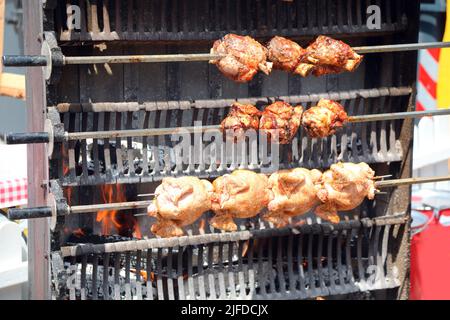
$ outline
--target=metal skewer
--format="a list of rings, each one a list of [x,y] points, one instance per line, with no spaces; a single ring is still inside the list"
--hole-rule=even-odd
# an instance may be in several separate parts
[[[96,64],[102,64],[106,63],[110,64],[141,63],[183,62],[194,61],[207,61],[217,59],[224,57],[223,55],[217,55],[206,53],[198,54],[179,54],[157,55],[135,55],[113,56],[63,56],[59,63],[63,65]],[[427,42],[423,43],[397,44],[391,45],[368,46],[354,47],[352,48],[355,52],[363,54],[371,53],[409,51],[432,48],[446,48],[450,47],[450,42]],[[50,59],[46,56],[32,56],[28,55],[9,56],[3,56],[3,66],[27,67],[40,66],[48,66]]]
[[[100,131],[86,132],[65,132],[62,135],[53,137],[54,141],[59,142],[75,140],[96,139],[139,137],[145,137],[177,134],[190,133],[201,133],[212,130],[220,130],[220,125],[209,125],[205,126],[198,126],[144,129]],[[418,111],[390,113],[355,116],[349,116],[347,121],[352,123],[359,122],[379,121],[411,118],[419,118],[429,116],[435,116],[450,115],[450,109],[446,109],[427,111]],[[50,142],[50,134],[46,132],[38,132],[34,133],[13,133],[5,135],[3,139],[7,144],[23,144],[46,143]]]
[[[425,117],[429,116],[433,116],[450,115],[450,108],[448,109],[444,109],[428,111],[419,111],[403,112],[391,113],[375,114],[369,115],[353,116],[349,116],[347,122],[370,122],[375,121],[394,120],[398,119],[417,118]]]
[[[10,209],[8,212],[8,218],[12,220],[33,219],[40,218],[44,218],[56,216],[61,216],[73,214],[77,214],[92,213],[100,211],[126,210],[131,209],[137,209],[146,208],[150,205],[152,201],[136,201],[132,202],[113,203],[101,204],[88,205],[70,206],[66,206],[63,208],[42,207],[19,209]]]
[[[105,204],[84,205],[76,206],[68,206],[66,205],[62,207],[55,204],[53,206],[19,209],[10,209],[8,212],[9,219],[14,220],[29,219],[53,217],[73,214],[94,213],[100,211],[105,211],[135,209],[147,208],[153,201],[134,201],[132,202],[111,203]],[[382,188],[395,187],[403,185],[407,185],[428,183],[446,181],[450,181],[450,175],[447,176],[435,177],[396,179],[375,182],[375,188]]]
[[[375,187],[380,188],[396,187],[397,186],[406,185],[419,184],[436,182],[449,181],[450,179],[450,175],[446,176],[434,177],[422,177],[424,178],[418,177],[414,178],[396,179],[391,180],[379,181],[375,182]]]

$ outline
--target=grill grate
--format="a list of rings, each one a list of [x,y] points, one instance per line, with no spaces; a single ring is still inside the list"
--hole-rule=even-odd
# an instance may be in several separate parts
[[[116,243],[109,245],[67,247],[52,256],[53,264],[64,266],[56,269],[61,297],[68,295],[71,299],[146,299],[150,300],[197,299],[264,299],[311,298],[324,295],[334,295],[362,291],[396,287],[400,285],[395,268],[391,268],[391,249],[387,244],[394,236],[394,229],[402,228],[406,215],[387,221],[365,219],[343,223],[333,227],[327,224],[302,226],[297,233],[273,233],[232,240],[225,237],[221,241],[211,242],[206,245],[186,243],[179,239],[159,239]]]
[[[366,25],[366,9],[374,1],[344,0],[337,1],[321,0],[301,0],[292,2],[273,0],[228,0],[224,1],[214,0],[137,0],[133,1],[105,0],[67,0],[59,1],[55,10],[57,18],[55,22],[60,41],[145,40],[163,40],[168,41],[191,40],[215,40],[230,32],[258,37],[267,37],[277,35],[297,37],[336,33],[378,35],[382,33],[406,30],[407,26],[406,11],[406,0],[384,0],[375,2],[381,9],[381,29],[369,29]],[[70,5],[79,5],[82,13],[81,30],[68,30],[66,8]]]
[[[88,185],[107,183],[134,183],[158,181],[167,176],[194,175],[206,178],[213,178],[230,172],[238,168],[249,168],[259,171],[273,171],[275,162],[268,162],[267,159],[277,157],[280,168],[300,167],[313,168],[325,168],[338,161],[377,163],[383,162],[400,161],[403,155],[399,138],[398,119],[376,123],[350,123],[340,132],[334,136],[323,139],[310,139],[301,129],[291,145],[281,146],[279,150],[267,151],[262,143],[248,155],[249,145],[230,145],[232,152],[221,144],[217,144],[216,153],[205,147],[212,142],[203,142],[203,157],[196,157],[196,148],[190,148],[190,161],[182,160],[187,156],[182,154],[176,142],[170,141],[170,136],[82,140],[78,142],[72,141],[61,146],[63,156],[58,159],[59,167],[58,174],[52,178],[60,180],[63,186]],[[192,126],[198,121],[204,125],[219,124],[227,113],[231,100],[200,100],[193,102],[186,101],[160,102],[141,104],[134,103],[70,105],[64,104],[59,106],[60,111],[65,110],[61,117],[67,131],[98,131],[168,127]],[[311,95],[278,97],[293,104],[302,103],[306,108],[323,97],[338,100],[343,104],[349,115],[388,112],[410,109],[411,88],[386,88]],[[260,105],[270,103],[274,98],[251,98],[239,100]],[[131,106],[134,110],[142,108],[138,111],[104,112],[105,108],[122,110]],[[194,135],[192,135],[190,145],[194,145]],[[100,112],[88,112],[94,110]]]

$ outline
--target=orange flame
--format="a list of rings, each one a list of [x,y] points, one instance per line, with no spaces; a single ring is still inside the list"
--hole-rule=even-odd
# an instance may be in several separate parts
[[[96,221],[102,223],[102,228],[101,235],[107,235],[111,234],[113,226],[117,231],[121,225],[116,219],[117,211],[115,210],[107,211],[109,210],[102,210],[97,213]],[[114,195],[114,185],[102,185],[101,188],[102,201],[105,203],[111,203],[115,202]],[[117,202],[125,201],[120,186],[117,186]]]
[[[62,152],[63,160],[62,158],[63,172],[63,176],[67,176],[69,172],[68,159],[68,152],[65,146],[65,144],[63,144],[62,147]],[[71,203],[72,195],[72,187],[67,187],[65,190],[66,200],[67,198],[67,203],[70,207]]]
[[[127,234],[131,228],[133,237],[141,239],[142,236],[139,225],[135,217],[129,214],[119,215],[117,210],[103,210],[97,212],[96,221],[102,223],[101,235],[110,235],[114,231],[120,235],[129,235]],[[126,202],[127,200],[122,186],[118,184],[116,185],[105,185],[101,186],[101,191],[102,201],[105,203]]]

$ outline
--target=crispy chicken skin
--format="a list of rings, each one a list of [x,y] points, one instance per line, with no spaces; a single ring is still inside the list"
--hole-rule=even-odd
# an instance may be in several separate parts
[[[255,106],[251,105],[246,105],[238,103],[234,103],[232,106],[230,111],[226,118],[222,121],[221,125],[221,129],[224,135],[225,136],[231,129],[235,141],[243,137],[246,131],[250,129],[257,130],[259,129],[259,120],[260,112]]]
[[[311,44],[307,47],[303,62],[315,66],[312,72],[315,76],[319,76],[327,74],[334,74],[347,71],[350,72],[354,71],[359,65],[363,59],[363,55],[358,55],[350,46],[341,41],[333,39],[329,37],[321,35]]]
[[[307,76],[314,68],[313,64],[303,62],[307,51],[295,42],[292,41],[283,37],[276,36],[270,40],[271,41],[267,44],[268,52],[268,58],[273,64],[273,68],[295,74],[299,74],[303,76]]]
[[[270,192],[268,188],[268,179],[265,175],[256,173],[248,170],[237,170],[229,174],[227,174],[218,178],[213,181],[214,195],[212,199],[212,209],[216,215],[210,220],[210,224],[215,228],[227,231],[237,231],[237,226],[233,220],[235,218],[248,218],[256,216],[267,205],[270,200]]]
[[[155,198],[148,209],[149,215],[157,218],[157,222],[151,226],[151,230],[154,234],[163,237],[170,237],[181,236],[184,234],[182,227],[192,224],[205,212],[211,209],[211,197],[213,193],[213,188],[211,183],[206,180],[201,180],[196,177],[187,176],[177,178],[169,177],[163,179],[161,184],[155,189]]]
[[[252,80],[255,75],[259,70],[268,75],[271,71],[272,67],[272,63],[267,61],[267,49],[255,40],[248,36],[242,36],[234,34],[227,34],[222,39],[215,41],[211,50],[211,54],[225,55],[225,57],[215,60],[211,60],[210,63],[215,64],[225,76],[234,81],[244,83]]]
[[[317,184],[321,177],[322,173],[317,169],[310,170],[302,168],[294,168],[296,169],[283,170],[273,173],[269,178],[269,188],[272,194],[272,198],[268,205],[268,212],[262,217],[267,221],[271,222],[278,228],[286,226],[290,217],[304,214],[311,210],[314,206],[318,205],[320,202],[316,195]]]
[[[361,204],[366,197],[371,200],[374,199],[376,190],[374,180],[374,171],[365,163],[353,164],[355,163],[339,163],[331,166],[330,169],[323,173],[319,185],[317,196],[323,204],[319,205],[315,210],[315,214],[323,219],[328,220],[337,224],[340,220],[337,212],[352,210]]]
[[[300,126],[303,110],[302,106],[293,107],[289,104],[281,101],[278,101],[266,107],[262,114],[259,126],[261,130],[266,132],[268,137],[272,140],[276,136],[275,132],[278,131],[278,141],[274,141],[283,144],[289,144],[295,136]]]
[[[348,118],[347,114],[342,105],[334,101],[325,99],[321,99],[316,106],[310,108],[303,113],[302,122],[302,126],[310,137],[316,138],[318,137],[323,138],[335,133],[337,129],[341,128]]]

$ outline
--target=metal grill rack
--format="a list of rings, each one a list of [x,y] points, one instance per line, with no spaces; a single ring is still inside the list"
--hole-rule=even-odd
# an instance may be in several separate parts
[[[105,183],[133,183],[158,181],[167,176],[175,176],[183,174],[211,178],[228,173],[237,168],[250,168],[256,170],[270,170],[271,162],[277,156],[281,168],[299,167],[318,168],[325,168],[337,161],[345,161],[373,163],[402,160],[402,150],[399,139],[399,131],[395,129],[396,119],[379,123],[359,123],[351,124],[335,136],[323,139],[310,139],[301,129],[292,145],[282,146],[277,153],[267,154],[265,160],[259,150],[255,150],[254,154],[238,158],[239,150],[249,150],[247,145],[242,146],[232,145],[235,150],[233,157],[225,157],[226,152],[223,146],[217,145],[218,152],[206,153],[194,163],[194,154],[190,155],[192,159],[189,165],[183,165],[180,153],[168,136],[132,138],[116,138],[75,142],[71,141],[63,145],[58,153],[69,155],[58,160],[59,168],[57,177],[66,185],[100,184]],[[206,125],[219,124],[226,115],[233,100],[214,100],[180,101],[138,103],[123,103],[61,104],[55,108],[61,112],[65,129],[69,132],[124,130],[169,127],[187,127],[199,123]],[[368,114],[412,109],[411,100],[413,89],[408,87],[386,88],[272,98],[257,98],[239,99],[240,102],[266,105],[277,99],[281,99],[292,104],[301,104],[307,107],[321,98],[328,98],[341,101],[349,114]],[[210,139],[205,139],[204,146],[211,143]],[[137,144],[141,151],[137,152]],[[190,144],[194,144],[193,138]]]
[[[304,0],[292,2],[269,0],[258,1],[246,0],[227,1],[209,0],[184,1],[180,0],[137,0],[133,1],[105,0],[90,1],[86,0],[74,1],[67,0],[63,1],[48,1],[47,10],[56,15],[54,26],[60,41],[146,41],[215,40],[230,32],[260,37],[267,37],[278,35],[295,37],[310,36],[317,34],[344,34],[348,36],[354,36],[383,34],[406,30],[408,25],[407,10],[408,2],[404,0],[391,1],[383,0],[376,3],[381,9],[381,30],[369,29],[366,24],[366,7],[374,3],[366,1],[341,0],[337,1],[319,0]],[[80,30],[69,30],[66,22],[67,8],[71,5],[79,5],[82,14]]]
[[[54,252],[52,260],[54,264],[63,264],[62,259],[66,258],[65,268],[57,267],[55,277],[61,285],[60,294],[75,299],[145,299],[149,300],[242,299],[301,299],[396,287],[400,285],[395,263],[392,259],[390,243],[408,219],[404,214],[387,218],[354,220],[336,224],[306,225],[290,230],[264,230],[258,233],[244,232],[216,234],[214,242],[205,241],[206,237],[188,237],[121,242],[98,245],[81,245],[62,248],[60,252]]]

